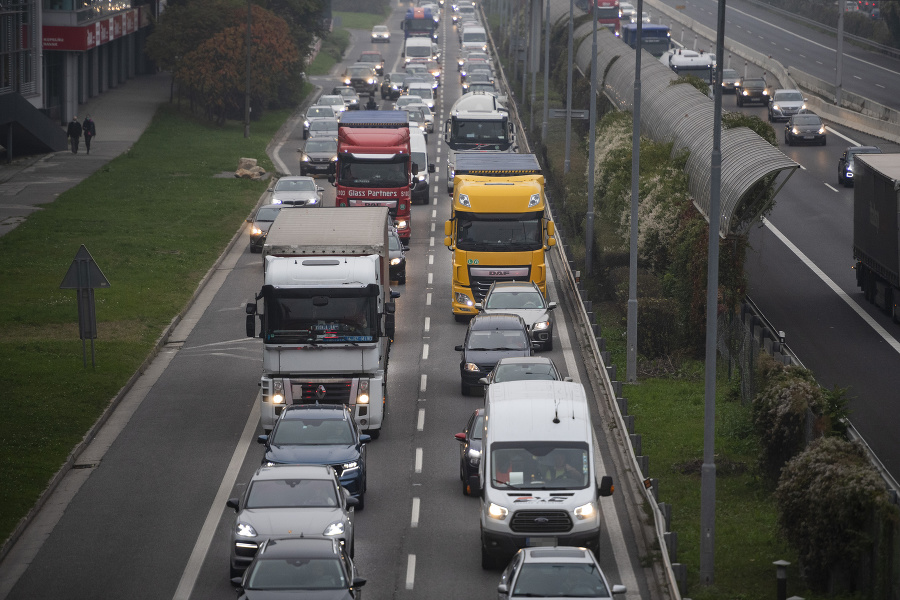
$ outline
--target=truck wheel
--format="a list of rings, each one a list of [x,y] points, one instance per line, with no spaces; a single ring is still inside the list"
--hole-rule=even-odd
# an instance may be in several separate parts
[[[846,187],[846,182],[844,177],[839,174],[838,177],[838,185],[840,185]]]

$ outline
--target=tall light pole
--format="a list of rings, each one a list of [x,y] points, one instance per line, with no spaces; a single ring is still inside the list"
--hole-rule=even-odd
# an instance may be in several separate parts
[[[836,67],[835,98],[835,104],[840,108],[842,100],[842,74],[843,52],[844,24],[845,4],[845,0],[839,0],[838,4],[839,12],[837,32]]]
[[[549,0],[543,0],[546,6],[545,27],[544,65],[543,109],[542,132],[541,139],[546,148],[548,133],[549,107],[549,89],[550,51],[550,7]]]
[[[711,158],[709,220],[708,279],[707,292],[705,378],[704,441],[703,463],[701,469],[701,510],[700,577],[702,585],[711,586],[714,581],[715,513],[716,470],[714,455],[715,436],[716,364],[717,341],[719,240],[721,176],[722,169],[721,140],[722,85],[715,85],[713,141]],[[724,33],[726,0],[718,0],[718,15],[716,49],[716,81],[721,81],[723,68],[721,58],[724,54]]]
[[[638,308],[637,294],[639,203],[639,185],[641,114],[641,70],[642,36],[642,16],[643,0],[637,0],[635,70],[635,78],[633,92],[632,172],[631,187],[631,217],[629,271],[629,297],[627,305],[627,320],[626,343],[627,347],[626,364],[626,381],[633,383],[637,381],[637,342]]]
[[[589,277],[592,273],[594,225],[595,163],[596,120],[597,68],[597,19],[592,17],[592,44],[590,100],[589,109],[589,155],[587,201],[585,237],[585,271]],[[590,15],[594,16],[593,5]]]
[[[568,174],[570,167],[570,150],[571,128],[571,122],[573,75],[573,41],[574,33],[573,28],[574,0],[570,0],[570,6],[568,28],[568,58],[567,81],[566,122],[565,149],[564,170],[564,174]]]
[[[252,7],[251,0],[248,0],[247,5],[246,51],[246,62],[245,69],[246,73],[245,86],[244,128],[244,137],[249,139],[250,133],[250,96],[251,74],[251,37]]]

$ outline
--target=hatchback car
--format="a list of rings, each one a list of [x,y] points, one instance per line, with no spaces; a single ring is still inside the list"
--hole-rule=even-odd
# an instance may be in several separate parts
[[[409,126],[411,129],[416,128],[420,131],[427,141],[427,124],[424,112],[415,104],[408,104],[402,108],[407,113]]]
[[[827,142],[825,125],[821,118],[817,115],[810,113],[803,113],[791,117],[786,125],[784,133],[784,140],[786,145],[791,146],[798,143],[812,143],[825,146]]]
[[[367,51],[362,51],[356,63],[363,64],[369,64],[373,66],[377,75],[383,75],[384,71],[385,60],[381,52],[374,50]]]
[[[320,120],[311,122],[308,131],[308,135],[307,139],[321,138],[330,139],[336,139],[338,136],[338,121],[334,119],[328,120]]]
[[[281,465],[269,467],[260,467],[252,477],[242,496],[229,499],[226,505],[237,512],[232,533],[230,568],[232,578],[243,573],[256,554],[261,543],[272,536],[292,535],[297,536],[323,536],[339,540],[351,558],[354,553],[353,508],[358,503],[338,482],[334,469],[328,466],[314,465]]]
[[[485,387],[491,384],[511,381],[530,380],[572,381],[571,377],[562,378],[554,362],[549,357],[537,356],[529,357],[512,357],[501,359],[494,368],[481,382]]]
[[[579,598],[599,600],[610,599],[615,595],[626,594],[626,587],[621,585],[610,586],[607,579],[592,552],[586,548],[562,546],[551,547],[530,547],[519,550],[503,572],[498,587],[498,598],[513,600],[521,598]]]
[[[300,156],[300,172],[303,176],[313,173],[318,173],[327,174],[333,172],[337,157],[337,144],[336,140],[332,138],[317,137],[307,141],[303,149],[298,149]]]
[[[231,582],[239,586],[241,595],[239,600],[270,600],[274,598],[326,598],[330,600],[351,600],[360,598],[360,587],[366,584],[366,579],[360,578],[352,560],[336,540],[310,537],[270,539],[264,542],[242,578],[233,578]]]
[[[799,90],[791,89],[777,89],[773,94],[769,101],[768,114],[768,121],[773,122],[779,120],[789,120],[791,116],[801,113],[807,109],[806,103],[806,99]]]
[[[395,280],[400,284],[405,284],[406,280],[406,263],[405,252],[409,250],[409,246],[403,244],[396,229],[392,227],[389,231],[389,276],[391,280]]]
[[[483,388],[479,380],[491,372],[501,358],[516,356],[532,356],[532,350],[526,324],[517,314],[478,314],[469,323],[463,345],[454,346],[460,354],[461,394],[471,395],[474,387]]]
[[[359,110],[361,107],[361,100],[359,95],[354,88],[347,86],[337,86],[332,89],[332,94],[341,96],[343,98],[345,106],[347,110]]]
[[[383,25],[375,25],[372,30],[371,35],[371,42],[376,43],[389,43],[391,40],[391,35],[390,31],[388,27]]]
[[[337,116],[340,111],[335,109],[333,105],[314,105],[309,107],[305,115],[303,133],[303,139],[307,139],[309,135],[309,129],[312,122],[319,120],[327,120],[331,121],[336,120]]]
[[[365,444],[372,440],[369,435],[360,433],[348,407],[341,405],[293,405],[284,407],[270,435],[260,435],[257,441],[265,446],[263,465],[290,464],[312,464],[329,465],[337,472],[340,482],[358,501],[357,509],[363,510],[366,487],[366,457]]]
[[[838,183],[846,187],[853,187],[854,167],[855,164],[854,157],[859,154],[877,154],[882,153],[880,148],[873,146],[852,146],[847,148],[839,159],[838,168]]]
[[[270,204],[299,207],[316,207],[321,206],[321,195],[324,190],[316,185],[315,180],[307,176],[286,176],[279,178],[274,187],[267,189],[272,195]]]
[[[768,91],[766,81],[761,78],[742,78],[735,87],[736,99],[737,106],[741,107],[748,103],[756,102],[764,104],[768,102]]]
[[[250,223],[250,249],[251,253],[261,253],[268,231],[281,209],[281,205],[263,205],[258,209],[253,217],[246,220]]]
[[[340,114],[346,110],[346,105],[342,96],[334,94],[327,94],[319,97],[316,103],[318,105],[331,106],[335,113],[334,118],[337,118]]]
[[[555,310],[558,305],[554,302],[547,302],[538,286],[533,282],[520,282],[505,281],[493,283],[481,303],[476,303],[475,307],[485,314],[514,314],[521,317],[526,324],[532,341],[539,343],[544,350],[552,350],[553,321],[551,317],[551,311]]]
[[[473,71],[469,72],[466,78],[462,83],[462,93],[466,93],[470,91],[471,86],[475,84],[480,84],[494,86],[494,80],[489,70],[480,70],[478,71]]]
[[[484,432],[484,408],[479,408],[470,416],[463,432],[456,433],[454,437],[460,444],[460,478],[462,482],[462,490],[464,495],[471,495],[470,477],[477,476],[482,454],[482,443]]]
[[[393,108],[396,110],[400,110],[405,109],[408,105],[417,104],[424,104],[422,97],[418,95],[401,95],[396,101]]]

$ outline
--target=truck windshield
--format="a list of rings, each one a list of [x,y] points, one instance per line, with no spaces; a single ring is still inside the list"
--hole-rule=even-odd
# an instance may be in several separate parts
[[[595,9],[595,17],[599,20],[619,19],[619,10],[618,6],[596,6]]]
[[[433,19],[420,18],[422,19],[406,19],[405,22],[404,28],[407,32],[420,33],[425,32],[430,34],[434,29],[434,20]]]
[[[680,76],[687,76],[689,75],[697,77],[708,84],[712,82],[713,78],[713,69],[711,65],[702,65],[694,66],[689,65],[685,66],[673,66],[673,70]]]
[[[383,188],[396,188],[406,186],[410,183],[409,174],[408,157],[403,157],[402,161],[392,160],[383,161],[373,160],[359,160],[347,155],[342,155],[339,161],[338,184],[348,187]]]
[[[511,489],[584,489],[591,483],[590,456],[587,444],[576,442],[524,442],[498,442],[491,445],[489,468],[491,483],[494,488]]]
[[[543,248],[542,231],[542,220],[539,214],[517,215],[502,214],[490,215],[481,214],[477,215],[459,212],[457,216],[457,249],[467,251],[534,251]]]
[[[484,120],[452,119],[450,142],[451,148],[459,149],[504,150],[508,149],[510,142],[506,122],[502,120]]]
[[[375,298],[369,297],[327,297],[323,303],[323,297],[305,298],[275,296],[272,302],[266,303],[266,315],[263,336],[265,343],[325,343],[374,342],[377,332],[374,306]]]

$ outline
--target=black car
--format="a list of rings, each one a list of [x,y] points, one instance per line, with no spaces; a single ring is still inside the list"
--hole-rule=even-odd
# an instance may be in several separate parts
[[[368,96],[376,91],[378,84],[374,65],[370,64],[355,64],[346,68],[341,82],[346,86],[351,86],[359,93]]]
[[[360,578],[351,559],[337,540],[308,537],[271,539],[263,543],[243,577],[232,579],[232,583],[239,586],[241,594],[240,600],[265,600],[290,597],[295,598],[306,597],[333,600],[351,600],[360,597],[360,588],[366,583],[366,579]]]
[[[403,80],[406,74],[405,72],[390,72],[385,74],[380,86],[380,93],[382,99],[396,100],[401,94],[401,88]]]
[[[251,223],[250,236],[250,251],[253,253],[261,253],[268,231],[281,209],[281,205],[264,205],[258,209],[254,217],[246,220]]]
[[[464,495],[471,495],[471,489],[469,483],[470,477],[477,476],[482,454],[482,443],[484,431],[484,408],[478,408],[470,417],[464,431],[454,435],[455,439],[460,442],[460,478],[462,482],[462,490]]]
[[[501,359],[490,373],[480,382],[486,386],[491,384],[511,381],[530,380],[572,381],[571,377],[562,377],[551,358],[539,356],[530,357],[512,357]]]
[[[768,103],[769,99],[767,85],[765,79],[761,78],[742,78],[739,83],[735,85],[736,102],[738,107],[741,107],[748,103],[757,102],[764,105]]]
[[[300,172],[301,176],[313,174],[328,174],[334,171],[337,155],[337,142],[335,138],[310,138],[306,143],[304,149],[298,149],[300,156]]]
[[[820,116],[810,113],[805,113],[792,116],[785,127],[784,136],[784,141],[786,145],[791,146],[798,143],[811,143],[825,146],[827,141],[826,135],[826,131],[824,123]]]
[[[392,281],[396,280],[400,284],[406,284],[406,263],[405,252],[409,250],[408,246],[402,243],[396,229],[392,227],[389,232],[389,256],[390,260],[389,271],[389,276]]]
[[[473,387],[483,387],[479,380],[492,371],[499,360],[506,357],[519,356],[531,356],[533,352],[527,326],[520,316],[508,314],[478,314],[469,322],[464,344],[455,347],[461,354],[460,366],[461,384],[461,394],[470,396]]]
[[[839,159],[838,168],[838,183],[847,187],[853,186],[854,168],[854,157],[858,154],[873,154],[882,153],[880,148],[873,146],[852,146],[847,148]]]
[[[369,435],[360,433],[349,408],[343,405],[318,404],[314,405],[294,405],[285,407],[278,419],[270,435],[259,435],[258,442],[265,445],[265,453],[262,461],[263,465],[288,464],[318,464],[332,466],[338,474],[340,482],[358,501],[357,509],[362,510],[364,506],[364,496],[366,489],[366,457],[365,444],[372,440]]]
[[[383,56],[379,51],[373,50],[363,51],[358,58],[357,63],[371,64],[374,68],[377,75],[383,75],[384,72],[385,60]]]

